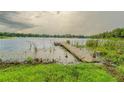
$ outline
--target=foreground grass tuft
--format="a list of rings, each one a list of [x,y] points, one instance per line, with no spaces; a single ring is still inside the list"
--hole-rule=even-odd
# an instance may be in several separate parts
[[[116,79],[114,78],[109,74],[101,67],[97,65],[93,64],[86,64],[70,65],[54,64],[46,64],[48,65],[42,64],[36,65],[32,65],[26,64],[28,65],[24,65],[20,64],[22,65],[15,65],[5,68],[1,68],[0,71],[0,81],[5,81],[14,82],[18,81],[23,82],[31,81],[36,82],[40,81],[49,82],[68,82],[85,81],[85,82],[90,81],[88,82],[95,81],[116,81]]]

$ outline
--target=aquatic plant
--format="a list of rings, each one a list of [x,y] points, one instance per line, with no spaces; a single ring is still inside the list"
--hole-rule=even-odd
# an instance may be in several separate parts
[[[38,49],[35,43],[31,41],[28,41],[30,45],[29,49],[31,52],[32,47],[34,51],[34,58],[36,58],[38,50]]]
[[[0,62],[1,64],[2,60],[0,57]]]
[[[97,47],[98,45],[98,40],[89,40],[86,42],[86,46],[91,47]]]
[[[70,40],[67,40],[66,43],[69,44],[70,44]]]

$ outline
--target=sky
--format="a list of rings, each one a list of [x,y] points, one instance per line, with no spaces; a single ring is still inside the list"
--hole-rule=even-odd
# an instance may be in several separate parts
[[[120,27],[124,28],[124,12],[118,11],[110,12],[109,10],[108,12],[102,11],[104,12],[96,11],[91,11],[93,12],[87,11],[89,12],[83,11],[44,11],[5,11],[0,11],[0,32],[7,32],[24,33],[43,34],[65,34],[84,35],[92,35],[100,33],[106,31],[110,31],[113,29]]]

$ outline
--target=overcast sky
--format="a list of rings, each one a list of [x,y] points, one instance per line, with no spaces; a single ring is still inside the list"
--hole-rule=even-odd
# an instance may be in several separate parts
[[[80,12],[50,12],[46,11],[38,12],[40,11],[34,12],[11,12],[2,12],[1,10],[0,15],[0,32],[10,32],[23,33],[27,33],[46,34],[71,34],[90,35],[100,33],[105,31],[109,31],[112,29],[120,27],[124,27],[124,12],[82,12],[84,11]]]

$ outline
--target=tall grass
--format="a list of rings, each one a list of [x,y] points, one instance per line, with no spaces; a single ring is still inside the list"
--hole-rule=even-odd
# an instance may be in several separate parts
[[[89,40],[86,42],[86,46],[94,50],[95,51],[101,51],[104,55],[103,56],[105,59],[116,63],[119,64],[124,62],[124,41],[122,40]]]
[[[109,40],[89,40],[86,42],[86,46],[91,47],[96,47],[94,48],[99,47],[104,47],[108,49],[118,49],[119,48],[124,49],[124,41],[118,40],[119,41]]]

